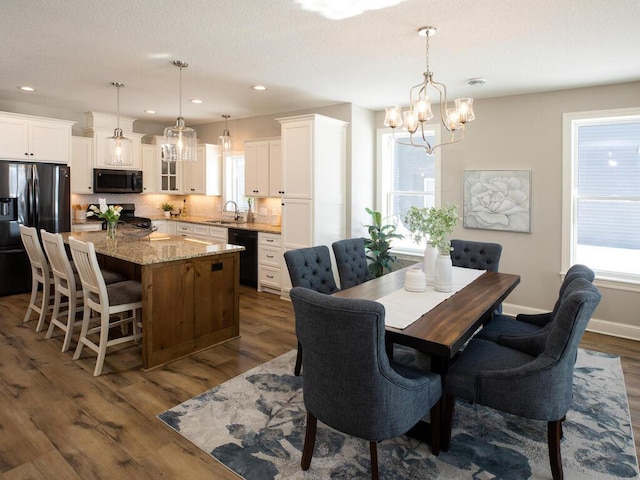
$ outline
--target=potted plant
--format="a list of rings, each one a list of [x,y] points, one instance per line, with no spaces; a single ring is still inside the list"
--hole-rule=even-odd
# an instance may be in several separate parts
[[[365,247],[368,252],[367,257],[371,262],[368,267],[375,277],[379,277],[383,275],[385,269],[391,272],[393,263],[398,261],[396,256],[390,253],[392,239],[396,238],[399,239],[405,238],[402,234],[396,233],[396,225],[382,225],[382,217],[380,212],[366,208],[366,211],[372,216],[373,224],[367,226],[370,238],[364,240]]]
[[[172,204],[168,203],[163,203],[161,206],[161,207],[164,212],[164,216],[167,218],[169,218],[172,210],[173,210],[174,206]]]
[[[118,205],[107,205],[105,198],[99,198],[99,206],[93,205],[89,205],[89,210],[86,215],[89,216],[96,216],[106,221],[107,223],[107,238],[115,238],[116,234],[116,228],[123,207]]]
[[[458,221],[457,205],[448,205],[441,208],[434,207],[428,208],[411,207],[405,216],[404,221],[407,227],[412,233],[412,237],[416,243],[421,243],[423,238],[427,238],[427,245],[425,249],[423,269],[425,273],[427,284],[435,283],[437,291],[450,291],[451,285],[450,236]],[[445,264],[439,268],[443,269],[439,279],[437,263],[446,263],[447,259],[449,264],[448,272]],[[448,275],[448,280],[444,278]]]

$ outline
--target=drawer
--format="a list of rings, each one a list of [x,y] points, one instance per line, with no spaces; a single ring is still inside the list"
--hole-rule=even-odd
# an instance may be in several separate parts
[[[73,224],[71,227],[71,231],[98,231],[102,230],[102,223],[100,222],[90,222],[92,223],[87,223]]]
[[[258,274],[258,280],[259,284],[264,285],[280,288],[280,277],[281,271],[279,268],[260,266]]]
[[[259,232],[258,241],[260,245],[277,247],[281,247],[281,235],[268,233]]]
[[[176,230],[178,235],[183,234],[192,234],[193,232],[193,225],[191,224],[184,224],[180,223],[176,226]]]
[[[281,263],[282,257],[282,251],[280,248],[276,248],[264,247],[261,245],[258,250],[258,263],[261,265],[266,265],[279,268]]]
[[[210,236],[215,240],[221,243],[227,243],[228,241],[228,232],[227,228],[219,227],[215,227],[211,226],[213,227],[209,227],[210,231]]]

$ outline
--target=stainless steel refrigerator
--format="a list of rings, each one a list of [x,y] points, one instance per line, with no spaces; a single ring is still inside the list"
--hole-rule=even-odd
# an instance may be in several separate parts
[[[44,229],[50,232],[63,232],[70,231],[70,168],[66,165],[43,163],[28,163],[0,160],[0,296],[30,291],[31,285],[31,273],[29,261],[20,237],[19,224],[36,227],[38,231]]]

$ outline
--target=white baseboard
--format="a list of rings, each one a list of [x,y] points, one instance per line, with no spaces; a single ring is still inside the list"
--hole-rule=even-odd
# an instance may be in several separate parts
[[[593,318],[592,317],[587,327],[587,331],[617,337],[640,341],[640,327],[631,325]],[[503,312],[507,315],[515,316],[520,313],[529,314],[545,313],[545,310],[536,309],[513,304],[503,303]]]

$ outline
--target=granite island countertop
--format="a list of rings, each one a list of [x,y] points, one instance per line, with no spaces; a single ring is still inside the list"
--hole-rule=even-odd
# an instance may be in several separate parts
[[[126,236],[122,232],[118,232],[115,239],[106,239],[106,231],[86,231],[80,232],[61,233],[66,244],[70,236],[85,242],[92,242],[97,253],[140,265],[149,265],[193,258],[219,255],[232,252],[239,252],[246,249],[241,246],[209,242],[184,238],[156,232],[141,238]]]

